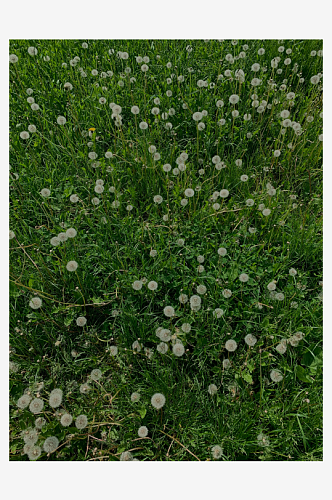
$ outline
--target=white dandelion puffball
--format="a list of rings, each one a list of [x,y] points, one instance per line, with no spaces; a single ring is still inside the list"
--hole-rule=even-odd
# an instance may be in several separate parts
[[[43,448],[46,453],[52,453],[56,450],[59,445],[59,441],[57,437],[55,436],[50,436],[44,441]]]
[[[197,127],[199,131],[201,131],[205,129],[205,124],[203,122],[199,122],[201,123],[198,123]]]
[[[259,445],[264,447],[268,447],[270,443],[268,437],[265,435],[261,433],[257,436],[257,441]]]
[[[190,188],[187,188],[184,193],[185,193],[185,196],[189,197],[193,197],[194,195],[194,190]]]
[[[97,381],[101,379],[102,375],[102,374],[101,370],[97,369],[93,369],[91,372],[90,376],[91,380]]]
[[[64,125],[66,122],[67,121],[65,117],[63,116],[58,116],[57,121],[58,124],[60,125]]]
[[[176,245],[183,246],[184,246],[185,242],[185,240],[181,238],[180,238],[178,239],[177,239],[176,243],[178,244]]]
[[[163,169],[165,172],[169,172],[171,169],[172,168],[170,164],[165,164],[163,167]]]
[[[168,329],[161,328],[161,330],[160,331],[158,327],[156,334],[162,341],[163,342],[169,342],[169,341],[171,338],[171,331]]]
[[[10,230],[9,233],[9,238],[10,240],[14,238],[15,236],[15,235],[14,231]]]
[[[28,128],[29,132],[34,133],[38,130],[37,129],[36,126],[31,124],[31,125],[28,126]]]
[[[222,317],[224,313],[224,310],[220,308],[216,308],[213,312],[213,316],[217,318],[218,319]]]
[[[205,260],[204,256],[200,255],[197,257],[197,261],[200,263],[203,263]]]
[[[277,370],[273,369],[270,373],[270,376],[273,382],[280,382],[283,378],[283,376],[279,370]]]
[[[143,64],[141,67],[141,69],[143,72],[147,72],[149,68],[147,64]]]
[[[128,451],[126,452],[121,453],[120,457],[120,461],[134,461],[133,456],[131,452]]]
[[[219,100],[216,102],[216,106],[219,108],[223,107],[224,106],[224,102],[223,100]]]
[[[68,238],[73,238],[77,235],[77,231],[73,228],[70,228],[66,230],[66,234]]]
[[[61,417],[60,422],[62,426],[67,427],[72,424],[73,418],[70,414],[66,413]]]
[[[210,384],[208,387],[208,392],[210,395],[214,395],[216,394],[218,390],[216,385],[214,384]]]
[[[246,205],[249,207],[253,206],[254,204],[254,200],[252,199],[247,199],[246,201]]]
[[[111,356],[116,356],[118,354],[118,350],[117,346],[110,346],[109,351]]]
[[[229,298],[233,295],[232,294],[231,290],[227,289],[225,289],[222,292],[222,296],[223,294],[224,298]]]
[[[143,282],[139,280],[135,281],[132,285],[133,289],[136,290],[141,290],[142,286],[143,286]]]
[[[37,103],[33,103],[32,105],[31,103],[31,108],[34,112],[35,111],[39,110],[39,105]]]
[[[75,261],[69,261],[66,266],[66,269],[70,272],[76,271],[78,267],[78,263]]]
[[[206,286],[204,285],[199,285],[197,288],[197,293],[199,293],[201,295],[205,294],[207,290]]]
[[[249,276],[245,273],[242,273],[241,275],[240,273],[239,280],[244,283],[248,281],[249,280]]]
[[[236,350],[237,348],[237,344],[235,340],[229,339],[231,340],[226,341],[225,346],[226,349],[230,352],[232,352]]]
[[[153,249],[151,249],[150,252],[150,256],[152,257],[156,257],[157,255],[157,251]]]
[[[39,309],[42,305],[42,299],[41,299],[38,297],[33,297],[29,303],[29,306],[33,309]]]
[[[131,400],[132,402],[136,402],[140,400],[140,394],[136,392],[135,392],[131,394]]]
[[[85,326],[87,322],[87,319],[83,316],[81,316],[76,319],[76,324],[81,327]]]
[[[281,343],[277,345],[275,349],[276,349],[278,353],[283,354],[286,352],[287,348],[285,344]]]
[[[186,323],[182,324],[181,328],[183,332],[188,333],[191,331],[191,325],[189,323]]]
[[[27,131],[23,131],[20,133],[20,137],[25,140],[29,138],[30,136],[30,135]]]
[[[240,178],[241,181],[244,182],[248,181],[249,177],[246,175],[242,175]]]
[[[70,197],[70,201],[73,203],[77,203],[79,201],[79,197],[75,194],[72,194]]]
[[[80,430],[85,428],[88,424],[88,420],[86,416],[84,415],[80,415],[76,418],[75,422],[75,426]]]
[[[168,345],[164,342],[162,342],[157,345],[157,351],[161,353],[162,354],[166,354],[166,353],[168,350]]]
[[[57,238],[61,241],[59,242],[63,242],[67,241],[68,237],[67,237],[66,233],[62,232],[60,233],[59,233]]]
[[[165,397],[163,394],[159,393],[155,393],[152,397],[151,399],[151,403],[154,408],[159,409],[163,407],[166,401]]]
[[[36,398],[32,400],[29,406],[30,411],[35,414],[40,413],[43,409],[44,405],[44,401],[38,398]]]
[[[276,283],[273,281],[271,282],[267,285],[268,290],[270,291],[274,291],[276,288]]]
[[[185,350],[185,349],[182,343],[177,342],[177,343],[174,344],[172,351],[175,356],[180,357],[184,354]]]
[[[145,426],[141,426],[138,430],[138,436],[141,437],[146,437],[148,434],[148,428]]]
[[[156,290],[158,287],[158,285],[156,281],[150,281],[147,286],[148,286],[149,290]]]
[[[16,63],[18,62],[18,58],[15,54],[11,54],[10,56],[9,54],[9,61],[12,63]]]
[[[49,399],[49,405],[53,408],[59,407],[62,402],[63,393],[62,390],[58,389],[54,389],[53,391],[52,389]]]
[[[163,311],[165,315],[166,316],[171,318],[172,317],[175,315],[175,311],[173,307],[171,306],[166,306]]]
[[[153,199],[154,202],[158,204],[161,204],[163,200],[163,197],[160,195],[155,195]]]
[[[269,216],[271,214],[271,210],[267,208],[263,210],[262,213],[264,216]]]
[[[192,117],[193,117],[193,120],[198,122],[199,121],[201,120],[203,116],[202,113],[198,112],[195,112]]]
[[[223,198],[227,198],[229,195],[229,191],[226,189],[222,189],[220,192],[220,197]]]
[[[200,307],[201,305],[201,297],[198,295],[194,295],[190,297],[190,303],[192,307]]]
[[[276,300],[283,301],[285,297],[283,293],[279,292],[280,293],[276,293],[275,298]]]
[[[231,104],[235,104],[238,103],[239,99],[239,96],[235,94],[234,94],[229,97],[229,101]]]
[[[292,267],[289,271],[289,275],[291,276],[295,276],[297,275],[297,271],[293,268]]]
[[[247,334],[244,339],[247,345],[252,346],[256,345],[257,339],[254,335],[250,334]]]
[[[220,256],[224,256],[228,253],[227,252],[226,248],[221,247],[221,248],[218,249],[218,253]]]
[[[225,369],[227,369],[231,368],[231,361],[230,363],[229,359],[224,359],[223,362],[223,368]]]
[[[21,409],[22,409],[26,408],[29,404],[31,400],[31,398],[28,394],[24,394],[24,395],[20,397],[16,404]]]
[[[31,46],[31,47],[28,48],[28,51],[29,55],[34,56],[35,54],[36,56],[38,52],[36,48]]]
[[[179,302],[182,304],[184,304],[188,302],[188,295],[184,294],[180,294],[179,298]]]
[[[142,121],[139,125],[139,128],[142,130],[146,130],[148,128],[148,124],[146,122]]]
[[[211,452],[213,459],[217,460],[217,459],[221,458],[221,457],[223,453],[223,448],[221,446],[217,445],[216,445],[212,447]]]
[[[41,190],[41,193],[40,191],[41,196],[45,197],[49,197],[50,195],[50,190],[46,188],[45,188]]]

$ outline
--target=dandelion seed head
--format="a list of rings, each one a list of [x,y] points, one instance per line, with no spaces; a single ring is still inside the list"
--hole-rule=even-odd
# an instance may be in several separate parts
[[[163,407],[166,401],[166,399],[164,395],[160,393],[156,393],[152,396],[151,401],[151,403],[154,408],[159,409]]]

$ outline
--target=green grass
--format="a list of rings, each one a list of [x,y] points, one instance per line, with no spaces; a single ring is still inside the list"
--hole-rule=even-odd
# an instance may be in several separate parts
[[[292,53],[278,52],[278,40],[223,41],[149,40],[88,40],[88,49],[82,48],[83,40],[10,40],[10,53],[18,56],[18,62],[10,64],[10,226],[10,244],[10,460],[29,461],[24,448],[23,431],[35,428],[35,419],[42,416],[46,423],[38,431],[39,461],[118,460],[124,451],[130,451],[135,459],[150,461],[213,460],[211,448],[219,444],[223,450],[220,461],[322,461],[322,160],[322,57],[309,53],[321,50],[322,40],[283,40],[282,45]],[[42,413],[35,415],[27,408],[17,408],[17,400],[26,392],[45,401]],[[179,294],[196,295],[199,284],[207,286],[199,311],[179,302]],[[166,355],[158,352],[157,327],[169,329],[172,335]],[[73,227],[78,235],[53,247],[49,240]],[[290,110],[290,120],[300,124],[300,133],[282,125],[281,110]],[[55,388],[63,390],[62,404],[55,409],[49,405],[49,394]],[[46,437],[56,436],[60,445],[49,455],[42,449]],[[150,404],[153,393],[163,393],[167,402],[159,411]],[[122,126],[116,126],[109,103],[121,105]],[[184,151],[188,156],[185,170],[173,175],[177,159]],[[205,129],[199,132],[192,113],[204,110]],[[184,344],[185,354],[176,358],[171,349],[176,338]],[[143,73],[135,57],[149,56],[148,71]],[[89,424],[83,429],[76,429],[75,419],[86,414]],[[65,428],[59,420],[65,412],[73,416],[73,423]],[[253,93],[265,104],[262,114],[252,104]],[[26,89],[30,88],[40,110],[32,110]],[[41,307],[33,310],[28,303],[35,295],[42,299]],[[211,201],[213,193],[227,188],[229,196]],[[238,56],[248,44],[245,57],[228,63],[226,55]],[[238,344],[234,352],[227,351],[224,343],[232,338]],[[90,372],[98,367],[103,375],[98,381],[90,380]],[[31,124],[37,127],[26,140],[19,136]],[[271,60],[279,55],[281,74],[271,67]],[[273,383],[270,370],[279,370],[283,380]],[[166,305],[175,308],[175,316],[169,319],[163,312]],[[288,342],[299,330],[304,335],[297,345]],[[94,190],[97,179],[104,181],[104,191],[98,194]],[[78,263],[77,271],[69,272],[65,267],[70,260]],[[218,169],[211,159],[218,155],[226,166]],[[248,333],[258,340],[251,348],[244,340]],[[242,68],[246,81],[239,83],[234,72]],[[138,428],[146,425],[149,436],[138,438]],[[275,349],[284,338],[287,349],[283,355]],[[148,150],[153,144],[161,157],[155,160]],[[88,320],[84,327],[77,326],[76,319],[82,315]],[[158,283],[157,291],[148,290],[147,283],[153,280]],[[230,105],[229,96],[240,95],[239,103]],[[133,282],[143,280],[142,290],[133,290]],[[88,381],[90,391],[82,395],[80,386]],[[190,199],[183,194],[188,187],[196,191]],[[117,56],[117,51],[129,52],[127,61]],[[209,384],[217,385],[217,394],[209,395]],[[266,286],[274,280],[277,288],[272,294]],[[141,395],[139,402],[130,401],[133,391]],[[185,322],[192,326],[189,334],[180,329]],[[311,84],[310,77],[320,74],[320,83]],[[38,55],[28,55],[29,46],[37,47]],[[208,81],[208,88],[196,86],[199,79]],[[66,125],[58,125],[57,116],[66,116]],[[253,77],[261,79],[260,86],[251,87]],[[219,319],[212,312],[218,307],[224,311]],[[238,280],[242,272],[250,277],[246,283]],[[143,346],[138,353],[132,346],[136,340]],[[138,127],[142,120],[150,125],[146,131]],[[153,203],[155,195],[162,195],[162,204]],[[139,115],[131,114],[132,105],[139,106]],[[77,55],[81,59],[74,67],[69,62]],[[204,256],[202,273],[196,257]],[[112,356],[109,348],[116,345],[119,354]],[[257,73],[250,69],[257,61],[261,67]],[[45,187],[51,191],[48,198],[40,194]],[[221,258],[218,248],[225,247],[228,253]],[[80,198],[76,204],[69,199],[74,193]],[[224,289],[232,290],[231,298],[223,296]],[[266,435],[265,447],[256,437]],[[161,109],[155,120],[151,108]],[[165,172],[162,165],[170,164],[173,170]],[[96,152],[98,159],[89,159],[89,152]],[[65,90],[64,83],[71,82],[72,90]],[[271,213],[263,216],[261,204]],[[162,118],[173,107],[175,114]],[[254,206],[247,206],[247,199],[254,199]],[[242,119],[245,113],[252,115],[249,121]],[[149,358],[144,349],[154,350]],[[114,76],[101,77],[111,70]],[[288,56],[292,64],[283,64]],[[263,46],[265,54],[256,53]],[[222,98],[224,106],[215,105]]]

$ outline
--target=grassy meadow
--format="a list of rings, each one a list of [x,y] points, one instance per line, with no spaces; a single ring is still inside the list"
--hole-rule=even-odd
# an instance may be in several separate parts
[[[322,461],[322,199],[323,125],[322,102],[323,59],[322,40],[9,40],[10,85],[9,182],[10,312],[10,420],[9,461]]]

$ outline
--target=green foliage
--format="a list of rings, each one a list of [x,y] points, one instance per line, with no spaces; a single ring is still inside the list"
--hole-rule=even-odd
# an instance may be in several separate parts
[[[151,461],[212,460],[211,448],[218,444],[224,449],[220,460],[237,461],[269,460],[322,461],[322,174],[322,85],[310,83],[313,75],[322,75],[322,56],[309,53],[321,50],[322,40],[285,40],[282,45],[293,52],[278,52],[278,40],[250,40],[232,44],[230,40],[89,40],[87,50],[79,40],[36,40],[37,56],[27,54],[32,40],[10,40],[10,53],[18,55],[18,63],[10,63],[10,231],[10,309],[10,460],[27,461],[22,431],[33,428],[39,416],[45,419],[36,444],[42,448],[45,438],[55,435],[61,444],[49,457],[43,450],[38,460],[119,460],[122,452],[131,451],[135,459]],[[41,415],[16,405],[23,393],[45,401]],[[167,353],[161,354],[156,328],[170,330]],[[201,307],[197,310],[178,300],[181,294],[201,296]],[[62,404],[56,408],[49,406],[49,395],[55,387],[63,390]],[[162,393],[167,401],[159,411],[150,404],[154,393]],[[121,106],[122,123],[118,126],[110,103]],[[207,110],[200,120],[206,127],[199,131],[192,113]],[[79,430],[74,423],[79,415],[87,415],[88,425]],[[284,125],[280,112],[288,109],[293,126]],[[176,341],[183,344],[185,353],[177,357],[172,351]],[[136,56],[150,57],[146,74]],[[60,423],[65,412],[74,417],[68,428]],[[150,430],[146,438],[139,438],[137,432],[142,424]],[[235,352],[225,349],[228,339],[237,342]],[[30,301],[39,296],[42,307],[31,308]],[[175,308],[174,317],[164,315],[166,305]],[[229,104],[230,95],[240,95],[238,104]],[[32,96],[40,110],[33,110],[27,98]],[[62,237],[72,227],[78,232],[74,237]],[[77,270],[66,269],[69,261],[78,262]],[[101,369],[101,378],[90,377],[93,369]],[[271,67],[271,60],[279,56],[278,70]],[[207,392],[210,384],[217,385],[217,394]],[[237,70],[244,71],[245,82],[239,82]],[[149,124],[147,131],[138,127],[142,120]],[[67,118],[64,126],[57,123],[59,115]],[[128,60],[117,55],[117,51],[127,51]],[[135,104],[141,110],[137,116],[130,111]],[[255,337],[254,345],[248,345],[247,334]],[[141,394],[137,402],[130,400],[134,392]],[[259,61],[260,69],[256,74],[251,66]],[[26,140],[20,134],[33,126]],[[261,79],[259,87],[251,84],[254,77]],[[184,193],[187,188],[195,190],[192,198]],[[51,190],[49,197],[40,195],[44,188]],[[223,199],[219,193],[226,188],[230,194]],[[148,150],[153,144],[161,158]],[[220,247],[228,250],[224,257],[217,252]],[[150,289],[151,280],[159,284],[156,290]],[[200,284],[206,286],[206,293],[198,293]],[[133,282],[141,281],[141,289],[134,289]],[[156,195],[163,196],[160,204],[153,201]],[[197,86],[199,80],[207,82],[207,86]],[[248,282],[238,279],[245,272]],[[266,287],[275,282],[275,291]],[[88,320],[80,327],[81,316]],[[169,173],[162,167],[171,164]],[[257,439],[261,433],[268,441]]]

